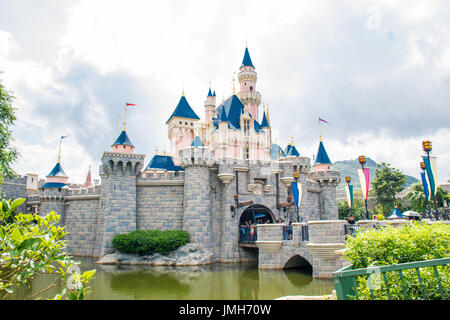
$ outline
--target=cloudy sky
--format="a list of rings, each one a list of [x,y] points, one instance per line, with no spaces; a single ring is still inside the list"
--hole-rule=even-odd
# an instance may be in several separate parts
[[[322,127],[324,143],[332,161],[353,159],[363,153],[378,162],[385,161],[408,174],[418,177],[422,140],[429,139],[433,142],[433,154],[437,156],[439,180],[442,184],[450,178],[450,31],[450,4],[447,0],[345,1],[233,1],[186,1],[38,0],[0,0],[0,79],[14,93],[18,120],[14,129],[15,144],[22,156],[15,166],[18,173],[36,172],[43,178],[51,170],[57,158],[58,140],[61,135],[70,135],[63,143],[62,165],[73,182],[83,182],[90,164],[97,178],[102,152],[109,149],[116,137],[116,119],[126,101],[138,104],[128,114],[127,131],[138,153],[145,153],[147,163],[157,148],[169,150],[165,123],[175,107],[184,88],[186,98],[199,116],[204,117],[203,103],[210,82],[219,100],[232,94],[232,78],[242,62],[246,40],[258,75],[257,89],[270,106],[270,119],[277,142],[284,146],[292,135],[301,154],[312,157],[318,146],[318,116],[332,123]]]

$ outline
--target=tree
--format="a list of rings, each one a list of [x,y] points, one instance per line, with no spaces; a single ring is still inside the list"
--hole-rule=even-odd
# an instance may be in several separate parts
[[[76,272],[75,264],[69,254],[65,252],[65,241],[61,238],[66,234],[63,227],[57,226],[60,216],[52,212],[43,217],[36,214],[24,214],[20,213],[13,215],[14,211],[26,200],[22,198],[9,202],[6,208],[0,201],[0,299],[8,297],[16,287],[30,284],[31,280],[39,273],[58,274],[53,281],[33,295],[27,298],[31,299],[56,286],[56,282],[61,279],[65,281],[70,291],[67,293],[65,288],[61,294],[55,296],[55,299],[67,298],[73,300],[83,299],[88,292],[87,282],[93,277],[96,270],[85,271],[82,275]],[[11,215],[13,220],[9,222]]]
[[[410,190],[406,196],[406,198],[409,202],[411,210],[419,212],[424,212],[428,211],[427,204],[423,187],[422,183],[416,183],[411,186]],[[450,196],[446,190],[438,186],[436,194],[436,201],[438,207],[443,207],[445,200],[448,204],[450,201]],[[431,208],[433,203],[430,203]]]
[[[365,219],[365,212],[364,203],[362,199],[362,194],[361,190],[354,190],[353,199],[352,215],[353,215],[356,221],[363,219]],[[343,201],[338,201],[337,206],[338,204],[338,211],[339,219],[344,219],[349,217],[349,206],[347,200],[341,200]]]
[[[6,89],[0,81],[0,176],[12,177],[16,174],[12,168],[12,165],[17,159],[19,155],[16,149],[11,144],[13,140],[12,135],[10,128],[14,123],[16,119],[14,113],[15,109],[13,108],[12,103],[14,96],[9,92]]]
[[[377,203],[383,207],[383,214],[388,214],[392,209],[396,203],[396,195],[404,189],[407,181],[407,177],[399,170],[391,167],[390,164],[384,162],[376,166],[378,167],[375,172],[375,178],[372,182],[372,192],[376,199]]]

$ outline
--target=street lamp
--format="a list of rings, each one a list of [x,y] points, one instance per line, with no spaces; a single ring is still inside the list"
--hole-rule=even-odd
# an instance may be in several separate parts
[[[427,154],[428,161],[430,162],[430,153],[432,149],[432,145],[431,141],[427,140],[425,141],[423,141],[422,144],[423,149]],[[433,193],[431,189],[430,192],[432,196],[434,209],[434,212],[436,215],[437,218],[437,207],[436,198],[434,192]],[[437,186],[434,187],[437,188]],[[424,166],[425,168],[425,163]],[[421,165],[422,167],[422,164]],[[431,185],[431,182],[430,183]]]
[[[364,155],[360,155],[362,156],[359,156],[359,162],[361,165],[364,176],[365,175],[364,170],[364,165],[366,162],[366,157]],[[367,202],[367,197],[363,197],[365,198],[365,207],[366,219],[369,219],[368,207]],[[364,192],[363,189],[362,192]]]
[[[349,196],[351,197],[352,195],[350,193],[350,186],[351,178],[350,176],[346,176],[345,179],[346,183],[347,181]],[[350,199],[349,210],[349,216],[353,215],[352,214],[352,209],[351,200],[353,199]]]

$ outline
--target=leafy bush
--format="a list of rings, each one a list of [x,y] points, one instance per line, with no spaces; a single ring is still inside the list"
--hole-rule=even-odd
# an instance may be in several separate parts
[[[143,255],[150,255],[154,253],[159,253],[165,255],[188,243],[189,243],[189,233],[181,230],[170,230],[166,231],[152,230],[137,230],[126,234],[122,234],[115,236],[112,242],[112,246],[119,252]]]
[[[20,286],[28,286],[36,275],[44,273],[57,274],[56,278],[44,288],[26,299],[33,299],[39,297],[42,293],[56,286],[56,280],[64,280],[70,290],[69,292],[65,289],[54,298],[75,300],[82,299],[89,293],[88,281],[94,276],[96,270],[85,271],[82,275],[77,272],[76,264],[65,250],[65,242],[62,238],[66,233],[63,227],[57,226],[60,216],[53,211],[43,217],[36,214],[15,214],[18,207],[25,202],[24,198],[13,200],[0,200],[0,299],[8,298]]]
[[[406,224],[400,227],[392,227],[376,228],[365,230],[348,239],[345,256],[353,265],[353,269],[395,264],[450,257],[450,225],[442,223],[431,224],[414,222]],[[406,285],[406,297],[404,293],[399,272],[386,272],[386,278],[389,288],[391,299],[423,299],[422,293],[416,269],[402,271]],[[425,293],[425,299],[440,299],[440,290],[432,267],[419,269]],[[357,279],[358,299],[371,299],[368,276],[358,276]],[[446,296],[450,297],[450,266],[439,266],[438,270],[442,287]],[[378,278],[377,285],[373,289],[375,299],[387,299],[387,289],[380,273],[373,275],[372,282]]]

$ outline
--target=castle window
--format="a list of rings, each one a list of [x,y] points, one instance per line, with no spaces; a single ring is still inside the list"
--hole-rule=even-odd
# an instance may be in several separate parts
[[[186,123],[185,121],[185,125],[188,125],[187,121]]]
[[[250,124],[249,120],[244,120],[244,132],[246,136],[249,136],[250,134]]]
[[[193,126],[193,123],[191,123],[191,126]]]
[[[250,91],[253,91],[253,87],[251,85],[250,87]]]
[[[247,160],[249,159],[249,149],[247,146],[244,150],[244,159]]]
[[[179,124],[182,125],[182,121],[179,121]]]

